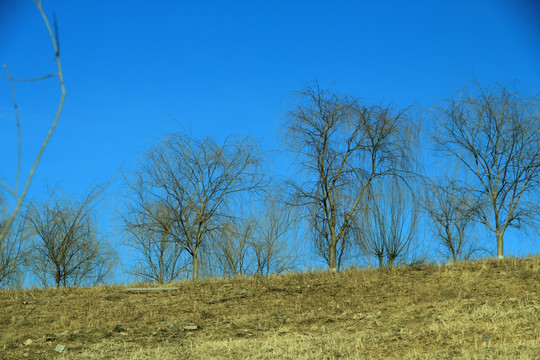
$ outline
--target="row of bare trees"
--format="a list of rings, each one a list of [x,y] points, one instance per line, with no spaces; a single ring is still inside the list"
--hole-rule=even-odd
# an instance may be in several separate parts
[[[428,220],[422,229],[431,228],[436,250],[454,261],[470,258],[480,252],[490,252],[478,240],[478,233],[492,234],[498,259],[504,256],[504,237],[508,229],[534,228],[539,220],[538,185],[540,178],[540,99],[518,91],[514,85],[483,87],[475,81],[426,116],[433,123],[431,135],[421,134],[420,122],[409,109],[396,109],[389,106],[365,104],[362,100],[312,83],[296,93],[283,125],[283,140],[295,160],[294,175],[285,181],[277,181],[263,171],[264,154],[253,139],[229,137],[221,143],[209,138],[197,139],[184,132],[167,135],[148,151],[134,172],[125,178],[128,198],[122,220],[127,242],[138,253],[130,272],[142,279],[163,283],[186,277],[196,280],[203,276],[267,275],[298,268],[298,258],[302,255],[300,237],[310,240],[309,251],[327,264],[329,271],[336,271],[361,255],[383,267],[410,260],[419,249],[421,218]],[[54,190],[47,199],[24,202],[36,168],[59,119],[65,96],[56,22],[51,26],[41,7],[41,1],[35,0],[51,38],[58,72],[35,79],[14,78],[5,67],[14,105],[18,140],[18,162],[14,185],[0,182],[3,192],[0,197],[0,287],[21,283],[22,274],[29,273],[44,286],[90,285],[103,282],[112,272],[119,259],[98,227],[96,208],[103,194],[103,186],[97,186],[79,200]],[[58,109],[23,187],[19,186],[21,175],[21,141],[20,122],[14,84],[19,81],[37,81],[58,77],[61,93]],[[417,171],[421,139],[432,145],[434,157],[443,163],[438,173]]]
[[[414,171],[418,139],[418,126],[408,111],[379,106],[366,106],[358,99],[312,85],[297,93],[297,102],[287,114],[284,130],[285,139],[296,160],[296,176],[278,184],[262,173],[263,154],[254,141],[248,138],[227,138],[222,144],[208,138],[199,140],[184,132],[166,136],[150,149],[134,173],[126,179],[129,197],[123,221],[128,241],[139,257],[131,271],[141,279],[164,282],[187,277],[268,274],[294,269],[299,255],[295,241],[302,235],[311,239],[311,251],[325,262],[331,271],[337,271],[350,258],[360,254],[375,260],[381,268],[409,259],[418,248],[419,218],[425,215],[442,254],[455,261],[471,258],[476,252],[488,250],[477,242],[476,234],[486,229],[494,233],[498,258],[503,256],[504,233],[508,228],[534,224],[538,214],[537,184],[540,164],[539,103],[536,97],[526,98],[501,86],[485,89],[474,83],[434,113],[436,124],[433,141],[437,153],[448,159],[445,166],[458,169],[451,180],[448,173],[430,178]],[[99,282],[110,271],[112,252],[97,235],[92,203],[96,200],[96,189],[79,202],[53,197],[43,203],[31,202],[2,243],[0,258],[3,284],[11,281],[23,259],[42,284],[69,285]],[[307,224],[301,235],[299,229],[301,223]],[[32,246],[22,246],[31,239]]]
[[[135,274],[141,278],[159,282],[171,281],[185,275],[189,271],[193,279],[198,279],[201,272],[207,275],[233,276],[251,273],[262,274],[285,271],[292,268],[290,242],[285,236],[290,235],[293,230],[294,220],[291,214],[292,209],[281,207],[282,203],[261,170],[263,155],[255,142],[250,139],[229,138],[220,144],[208,138],[199,141],[185,133],[177,133],[165,137],[147,153],[139,167],[127,181],[130,200],[123,220],[129,243],[140,256],[134,270]]]
[[[504,233],[508,228],[534,224],[538,217],[537,183],[540,175],[540,133],[539,102],[536,97],[526,98],[508,87],[496,86],[487,90],[474,83],[434,113],[436,124],[433,140],[437,154],[447,157],[446,167],[456,169],[452,179],[447,173],[430,178],[414,172],[418,139],[418,126],[408,111],[379,106],[366,106],[358,99],[312,85],[297,93],[296,104],[287,114],[284,130],[285,139],[296,160],[297,175],[279,183],[262,172],[263,153],[250,138],[227,138],[222,144],[208,138],[199,140],[184,132],[168,135],[147,151],[136,170],[126,178],[128,198],[123,224],[128,243],[139,255],[130,271],[140,279],[163,283],[183,278],[277,273],[298,268],[299,240],[303,235],[312,241],[310,251],[324,261],[331,271],[337,271],[351,258],[362,255],[384,267],[408,260],[418,250],[420,217],[425,218],[441,253],[454,261],[471,258],[478,251],[489,251],[478,243],[477,233],[487,229],[493,233],[498,257],[503,257]],[[46,202],[30,201],[2,241],[0,251],[0,284],[11,284],[23,265],[44,285],[67,286],[99,283],[109,275],[118,257],[97,231],[95,205],[103,189],[96,187],[80,201],[54,193]],[[5,227],[7,216],[4,211],[0,225]]]
[[[394,265],[396,261],[407,260],[418,250],[420,217],[426,215],[438,243],[437,250],[454,261],[471,258],[475,253],[485,251],[475,234],[482,230],[481,225],[495,233],[498,257],[503,257],[503,233],[509,227],[532,223],[538,214],[535,200],[540,161],[538,102],[536,97],[526,98],[502,86],[484,89],[477,83],[470,84],[459,96],[433,112],[435,127],[432,139],[437,155],[447,158],[446,167],[462,166],[461,178],[448,179],[448,175],[428,177],[417,173],[416,153],[418,149],[419,125],[408,109],[396,110],[389,107],[365,105],[357,98],[321,88],[315,83],[296,93],[295,104],[287,114],[284,129],[285,142],[296,158],[296,175],[282,185],[282,196],[272,209],[294,209],[294,220],[308,223],[306,234],[312,241],[312,251],[325,261],[331,271],[337,271],[348,257],[360,254],[374,258],[380,267]],[[186,251],[191,257],[192,278],[198,278],[199,252],[203,248],[207,270],[214,265],[225,275],[245,274],[249,263],[260,262],[262,250],[266,250],[261,234],[274,228],[273,224],[264,225],[238,210],[238,199],[249,199],[243,195],[259,195],[265,182],[257,171],[261,159],[256,148],[246,144],[232,146],[228,139],[222,146],[207,139],[201,142],[182,133],[167,138],[149,152],[131,188],[137,200],[131,209],[132,219],[125,223],[127,230],[132,232],[141,227],[154,229],[155,236],[166,244],[181,244],[175,251]],[[296,228],[289,218],[283,228]],[[145,225],[134,219],[149,218]],[[250,261],[246,261],[248,254],[256,254]],[[271,215],[257,219],[274,219]],[[155,203],[163,204],[156,211]]]
[[[357,99],[320,89],[316,84],[298,92],[298,105],[288,113],[285,131],[287,143],[297,156],[299,175],[281,185],[276,192],[261,173],[261,152],[251,140],[229,138],[221,145],[210,139],[197,140],[185,133],[172,134],[164,138],[148,152],[128,183],[130,190],[130,202],[124,224],[131,244],[141,256],[134,272],[142,278],[160,282],[169,281],[190,269],[192,279],[198,279],[202,264],[205,274],[227,276],[281,272],[294,267],[293,239],[288,239],[301,219],[306,219],[316,254],[323,258],[332,271],[337,271],[351,248],[357,245],[367,254],[373,254],[380,250],[379,259],[385,257],[391,266],[398,257],[406,257],[414,241],[416,225],[417,210],[408,196],[415,130],[407,111],[396,111],[380,106],[365,106]],[[390,187],[384,186],[386,177],[393,180]],[[371,225],[379,227],[376,235]]]
[[[420,123],[409,110],[366,104],[356,97],[321,88],[315,82],[297,92],[294,103],[286,114],[283,128],[284,142],[295,157],[295,176],[278,184],[262,171],[263,154],[253,140],[230,137],[220,144],[210,138],[196,139],[185,132],[166,136],[150,149],[132,176],[126,178],[129,199],[123,217],[128,243],[138,254],[131,272],[143,280],[166,282],[189,276],[196,280],[201,276],[265,275],[295,269],[300,255],[298,239],[303,236],[311,240],[310,252],[323,260],[331,271],[337,271],[349,260],[360,255],[372,259],[382,267],[409,260],[418,248],[420,217],[426,217],[440,254],[457,262],[489,250],[479,244],[476,234],[488,231],[496,241],[496,254],[501,259],[504,254],[504,236],[509,228],[535,227],[538,220],[538,182],[540,178],[540,102],[538,96],[523,95],[513,85],[484,87],[475,81],[433,111],[428,118],[434,123],[431,141],[436,154],[445,164],[440,174],[418,174],[416,159],[419,146]],[[65,95],[56,18],[52,27],[39,0],[34,0],[51,39],[57,71],[39,78],[14,78],[4,65],[14,105],[18,144],[18,159],[14,186],[0,181],[3,192],[0,197],[0,287],[21,283],[21,274],[30,272],[44,287],[93,284],[105,281],[118,261],[117,255],[98,229],[96,207],[103,189],[98,185],[80,200],[53,191],[45,201],[33,200],[24,204],[34,173],[62,112]],[[15,84],[20,81],[40,81],[51,77],[58,77],[61,94],[58,108],[25,182],[21,188],[21,130]],[[452,177],[446,169],[455,169]]]
[[[300,91],[297,105],[288,113],[285,133],[290,149],[295,153],[300,176],[288,183],[294,189],[291,204],[302,208],[309,223],[316,252],[326,261],[330,270],[339,268],[350,247],[356,244],[361,252],[376,258],[380,266],[392,266],[396,259],[410,257],[418,244],[418,224],[420,215],[426,215],[440,251],[454,261],[471,258],[475,253],[488,251],[475,236],[478,232],[491,233],[496,241],[496,252],[498,259],[504,256],[504,234],[510,228],[534,227],[539,219],[538,184],[540,177],[540,100],[538,96],[528,96],[518,91],[514,85],[483,87],[476,80],[464,86],[463,90],[434,110],[428,118],[434,124],[431,139],[436,157],[443,160],[442,176],[432,173],[420,175],[415,170],[419,136],[419,123],[414,120],[407,109],[395,111],[388,107],[363,105],[357,98],[322,89],[315,84]],[[452,179],[447,169],[457,169]]]

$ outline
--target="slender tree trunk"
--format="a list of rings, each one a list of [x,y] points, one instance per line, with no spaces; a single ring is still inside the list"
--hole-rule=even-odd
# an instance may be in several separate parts
[[[453,247],[451,247],[451,251],[455,265],[458,261],[458,257],[457,253]]]
[[[382,254],[378,256],[379,264],[379,269],[383,269],[384,267],[384,259]]]
[[[504,245],[503,239],[504,231],[501,224],[500,217],[499,219],[500,214],[497,208],[495,201],[493,201],[493,205],[495,217],[495,231],[497,242],[497,258],[499,259],[503,259],[504,255],[503,250],[503,243]]]
[[[503,238],[504,233],[502,230],[498,229],[496,232],[497,242],[497,255],[498,259],[502,259],[504,258],[503,247],[504,243]]]
[[[58,288],[60,287],[61,277],[60,270],[58,266],[55,268],[57,268],[55,276],[55,284],[56,288]]]
[[[198,253],[198,249],[193,253],[192,260],[193,269],[192,272],[192,279],[194,280],[198,280],[199,276],[199,264]]]
[[[329,263],[328,261],[329,267],[329,271],[332,272],[337,272],[337,242],[332,240],[329,247]]]

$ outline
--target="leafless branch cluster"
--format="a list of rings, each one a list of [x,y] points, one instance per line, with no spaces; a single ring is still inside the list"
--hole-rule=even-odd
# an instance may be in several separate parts
[[[221,230],[226,222],[234,219],[234,215],[230,210],[244,195],[262,190],[263,176],[259,170],[261,155],[255,143],[249,139],[228,139],[221,145],[210,139],[197,140],[184,133],[177,133],[165,137],[153,148],[148,153],[130,184],[132,204],[129,211],[132,217],[147,220],[142,226],[147,230],[159,233],[166,237],[168,241],[176,243],[191,256],[192,279],[199,279],[199,250],[210,245],[204,243],[211,241],[215,234]],[[133,228],[132,223],[128,221],[125,226]],[[159,203],[159,208],[150,205]]]
[[[294,269],[298,255],[294,248],[299,246],[298,239],[298,231],[297,227],[299,221],[297,212],[283,200],[281,194],[285,193],[285,190],[278,186],[269,191],[262,205],[262,210],[258,213],[257,220],[257,231],[251,245],[253,249],[255,264],[254,273],[260,275],[266,275],[286,272]]]
[[[220,225],[219,230],[213,233],[211,243],[213,247],[207,257],[207,267],[213,267],[211,273],[225,277],[231,277],[251,274],[251,260],[250,253],[252,241],[254,237],[256,229],[255,218],[249,217],[239,217],[231,221],[227,221]]]
[[[458,97],[452,99],[436,113],[439,127],[434,138],[439,152],[456,160],[468,171],[475,181],[460,184],[461,189],[465,191],[479,203],[474,219],[484,225],[495,234],[497,242],[497,256],[503,258],[504,233],[510,227],[519,227],[536,222],[539,212],[537,193],[540,176],[540,100],[537,96],[528,97],[519,93],[510,86],[496,86],[489,88],[483,88],[476,82],[464,88]]]
[[[25,225],[24,218],[18,217],[0,243],[0,287],[20,285],[22,279],[24,262],[26,255],[26,238],[24,229]],[[8,216],[2,209],[4,208],[2,198],[0,198],[0,230],[7,226]]]
[[[364,210],[357,216],[354,231],[355,241],[364,255],[376,257],[380,268],[393,267],[395,263],[405,259],[410,255],[416,244],[419,215],[418,208],[418,202],[414,194],[404,181],[398,177],[393,177],[373,182],[369,190]]]
[[[235,221],[225,223],[223,229],[215,233],[215,238],[212,242],[214,247],[207,261],[214,265],[213,274],[228,277],[242,275],[260,275],[264,276],[294,270],[297,258],[294,248],[297,244],[295,227],[297,220],[294,216],[294,209],[284,203],[280,198],[280,187],[269,186],[259,204],[251,204],[249,213],[237,215]]]
[[[433,233],[444,249],[441,253],[454,261],[467,260],[473,257],[475,253],[484,251],[478,244],[473,232],[475,223],[474,219],[478,211],[478,203],[471,193],[462,188],[458,182],[454,180],[440,180],[426,184],[426,193],[422,202],[422,207],[425,212],[433,224]]]
[[[101,191],[101,187],[95,187],[81,202],[66,197],[62,197],[52,192],[47,202],[30,202],[26,212],[28,228],[34,239],[28,258],[28,266],[44,287],[53,284],[57,287],[64,286],[94,285],[102,282],[109,276],[117,260],[117,255],[104,240],[99,238],[93,214],[95,202]]]
[[[351,221],[360,209],[361,202],[373,181],[378,178],[392,175],[397,176],[409,168],[412,130],[408,128],[408,111],[395,112],[386,107],[362,105],[358,99],[322,89],[316,84],[308,87],[298,93],[298,104],[288,115],[285,135],[291,150],[297,154],[298,164],[302,172],[302,179],[290,182],[294,197],[293,203],[306,209],[317,251],[327,262],[330,269],[334,271],[339,267],[343,255],[352,242]]]
[[[169,227],[165,225],[165,230],[163,230],[164,222],[158,222],[154,219],[166,218],[165,208],[158,203],[135,203],[144,200],[139,198],[142,194],[140,193],[134,193],[130,211],[124,218],[125,231],[127,232],[129,239],[128,243],[136,252],[138,257],[135,265],[131,272],[137,277],[145,281],[157,282],[161,284],[177,280],[186,276],[188,265],[184,259],[183,254],[184,250],[179,242],[171,241],[168,232]],[[145,206],[145,211],[135,208],[136,204],[139,206]]]

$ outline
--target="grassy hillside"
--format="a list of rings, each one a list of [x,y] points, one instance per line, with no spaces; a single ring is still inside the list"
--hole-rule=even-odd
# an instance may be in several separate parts
[[[540,355],[540,256],[524,259],[506,259],[500,262],[492,260],[441,267],[431,266],[397,268],[392,270],[351,270],[336,274],[324,273],[291,274],[266,278],[247,278],[176,283],[169,286],[179,287],[173,291],[127,292],[123,286],[15,291],[0,291],[0,359],[253,359],[368,359],[538,359]]]

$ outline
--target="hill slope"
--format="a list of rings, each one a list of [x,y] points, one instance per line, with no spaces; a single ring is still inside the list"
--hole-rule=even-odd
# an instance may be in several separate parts
[[[506,259],[500,262],[492,260],[439,267],[431,266],[397,268],[392,270],[349,270],[337,274],[323,273],[290,274],[263,278],[247,278],[178,283],[169,285],[179,289],[170,291],[127,292],[123,286],[15,291],[0,291],[0,359],[205,359],[218,358],[281,359],[388,358],[411,359],[534,359],[540,357],[540,256],[524,259]]]

